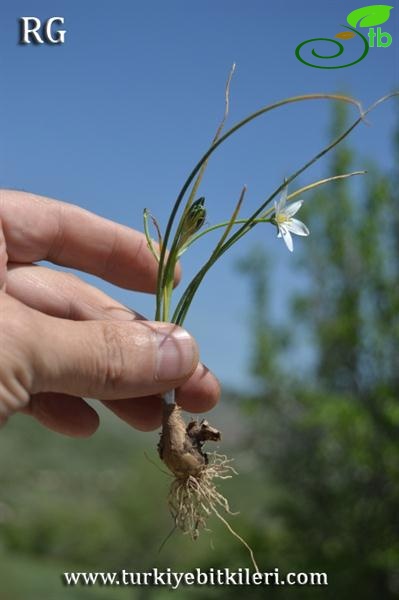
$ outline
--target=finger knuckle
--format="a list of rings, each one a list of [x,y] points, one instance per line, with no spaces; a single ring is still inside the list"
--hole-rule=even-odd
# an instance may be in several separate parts
[[[0,417],[5,417],[22,408],[29,402],[31,389],[33,384],[33,372],[30,357],[29,345],[26,340],[29,329],[33,325],[27,320],[23,309],[17,304],[3,297],[1,302],[0,317]]]
[[[6,418],[25,407],[28,403],[30,398],[30,394],[24,385],[19,380],[16,374],[12,373],[5,377],[0,376],[0,420]]]
[[[1,349],[0,356],[0,417],[7,417],[11,414],[19,410],[28,404],[30,397],[30,389],[32,381],[30,370],[23,357],[23,353],[19,351],[18,347],[10,343]],[[1,335],[3,342],[7,336]]]
[[[111,391],[117,391],[122,385],[125,379],[127,370],[126,357],[123,348],[123,335],[121,330],[116,323],[104,322],[101,325],[102,330],[103,352],[104,359],[102,369],[102,378],[104,387]]]

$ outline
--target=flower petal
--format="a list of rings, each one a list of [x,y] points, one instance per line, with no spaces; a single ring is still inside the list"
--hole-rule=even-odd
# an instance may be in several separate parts
[[[278,227],[278,232],[279,232],[277,236],[279,238],[281,238],[288,230],[286,226],[286,223],[280,223],[276,226]]]
[[[293,250],[293,241],[290,233],[287,228],[281,231],[283,232],[282,233],[283,239],[286,245],[290,252],[294,251]]]
[[[291,218],[286,224],[288,230],[297,235],[302,236],[308,236],[310,233],[309,229],[306,226],[303,222],[297,219]]]
[[[299,200],[292,203],[285,207],[284,212],[287,217],[291,217],[296,214],[303,204],[303,200]]]
[[[281,195],[277,203],[275,203],[276,213],[281,212],[284,210],[286,204],[288,191],[288,187],[287,186],[282,190]]]

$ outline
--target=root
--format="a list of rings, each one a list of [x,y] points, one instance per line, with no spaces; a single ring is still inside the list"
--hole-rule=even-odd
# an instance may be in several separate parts
[[[209,531],[207,524],[208,518],[214,513],[233,535],[248,549],[254,569],[259,572],[252,550],[245,540],[237,533],[220,513],[218,509],[222,509],[226,513],[231,515],[238,514],[231,511],[228,501],[217,489],[217,481],[231,478],[237,472],[231,465],[232,460],[223,455],[214,452],[209,455],[204,452],[202,448],[206,440],[218,441],[221,437],[220,432],[212,427],[204,420],[200,422],[192,421],[186,426],[181,416],[180,408],[174,403],[164,403],[163,426],[158,449],[161,458],[175,477],[170,486],[168,503],[174,522],[174,529],[178,528],[194,540],[198,538],[201,530]]]
[[[171,485],[169,495],[169,505],[173,519],[177,527],[194,540],[198,538],[201,529],[206,529],[207,520],[217,505],[226,512],[233,515],[227,500],[217,489],[214,480],[231,478],[232,474],[236,472],[230,464],[231,460],[214,452],[211,463],[206,465],[196,476],[190,475],[184,478],[176,478]]]
[[[259,568],[255,559],[254,553],[252,549],[246,541],[235,531],[224,517],[217,511],[215,507],[213,507],[213,511],[234,537],[235,537],[245,546],[248,551],[250,555],[251,561],[257,573],[261,573],[260,572]]]

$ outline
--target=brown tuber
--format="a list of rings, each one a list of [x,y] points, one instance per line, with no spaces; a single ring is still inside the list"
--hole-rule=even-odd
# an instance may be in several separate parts
[[[175,404],[165,404],[163,414],[163,423],[160,441],[158,445],[158,449],[160,457],[174,475],[178,478],[184,478],[190,476],[198,476],[208,463],[208,459],[207,454],[203,452],[202,447],[205,442],[209,440],[214,441],[220,441],[221,435],[218,430],[210,426],[206,420],[203,420],[199,423],[195,420],[189,422],[187,427],[181,416],[181,409]]]

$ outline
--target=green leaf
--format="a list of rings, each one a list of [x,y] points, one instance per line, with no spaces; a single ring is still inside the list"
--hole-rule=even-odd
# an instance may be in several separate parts
[[[382,5],[371,5],[354,10],[347,16],[347,22],[353,27],[357,27],[358,24],[361,27],[373,27],[385,23],[389,18],[391,10],[394,6]]]

